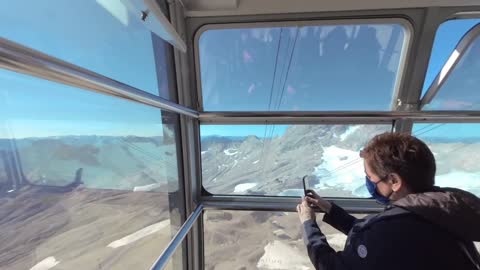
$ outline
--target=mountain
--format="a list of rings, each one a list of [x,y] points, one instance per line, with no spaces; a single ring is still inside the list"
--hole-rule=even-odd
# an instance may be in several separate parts
[[[313,175],[312,183],[321,194],[329,196],[364,197],[369,196],[364,187],[363,161],[359,156],[359,151],[374,135],[391,130],[389,125],[293,125],[288,127],[284,133],[270,138],[261,138],[254,136],[207,136],[201,138],[202,182],[207,191],[218,194],[244,194],[297,196],[301,194],[301,178],[305,175]],[[0,153],[4,153],[4,161],[0,163],[0,183],[6,183],[13,177],[5,167],[19,167],[28,183],[39,185],[65,186],[72,183],[81,168],[81,182],[88,188],[131,190],[165,189],[169,183],[177,185],[178,173],[176,147],[172,136],[143,137],[135,136],[58,136],[60,137],[30,138],[12,140],[0,139]],[[437,184],[443,186],[455,186],[480,194],[480,185],[477,180],[480,174],[480,144],[472,139],[465,141],[445,141],[428,139],[427,142],[435,155],[437,163]]]
[[[34,138],[21,139],[10,141],[4,139],[0,140],[1,149],[6,156],[12,156],[16,151],[17,161],[9,165],[10,167],[18,165],[28,183],[39,185],[64,186],[72,182],[75,178],[78,170],[82,169],[82,181],[87,188],[94,188],[132,190],[136,187],[143,186],[157,187],[161,185],[166,186],[169,181],[177,183],[178,175],[176,148],[175,143],[165,143],[164,137],[104,136],[62,136],[58,137]],[[6,182],[8,176],[3,169],[3,174],[0,174],[0,182]]]
[[[259,194],[293,196],[298,196],[302,194],[301,178],[305,175],[314,175],[316,188],[324,196],[369,197],[364,185],[365,177],[363,166],[363,161],[359,156],[360,150],[374,135],[391,130],[389,125],[358,125],[354,126],[342,125],[315,126],[291,125],[282,135],[271,138],[260,138],[253,136],[246,137],[242,140],[230,140],[226,138],[216,138],[215,142],[202,143],[202,159],[203,185],[207,191],[217,194]],[[437,184],[443,186],[456,186],[480,195],[480,185],[477,180],[480,175],[480,163],[476,162],[480,159],[480,138],[475,144],[475,140],[451,142],[427,141],[437,159]]]

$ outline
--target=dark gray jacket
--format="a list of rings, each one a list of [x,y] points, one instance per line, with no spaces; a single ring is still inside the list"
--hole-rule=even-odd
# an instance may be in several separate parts
[[[470,193],[455,189],[436,189],[434,191],[420,194],[413,194],[395,202],[382,213],[371,215],[363,219],[357,219],[339,207],[333,204],[330,213],[325,215],[323,220],[348,236],[344,250],[336,253],[329,245],[326,238],[315,221],[306,221],[303,225],[305,239],[309,256],[316,269],[333,270],[368,270],[406,270],[425,270],[430,269],[434,270],[453,269],[477,270],[480,264],[480,257],[472,241],[480,241],[480,199]]]

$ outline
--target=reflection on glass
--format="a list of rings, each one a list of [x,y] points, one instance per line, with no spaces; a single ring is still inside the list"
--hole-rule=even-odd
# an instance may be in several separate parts
[[[480,110],[480,94],[478,91],[478,86],[480,83],[480,58],[478,57],[480,54],[480,37],[477,37],[463,56],[461,56],[461,59],[450,75],[446,79],[445,83],[440,87],[439,91],[430,104],[425,106],[425,110]]]
[[[362,160],[359,156],[359,151],[373,136],[390,130],[391,126],[387,125],[234,125],[202,125],[201,130],[201,148],[203,185],[205,189],[214,194],[246,194],[292,196],[299,196],[303,194],[302,185],[302,176],[307,175],[312,175],[317,179],[310,183],[321,195],[329,197],[370,197],[365,187],[365,175]]]
[[[92,0],[76,1],[50,0],[46,3],[42,1],[16,0],[10,2],[7,7],[0,9],[0,36],[93,71],[156,95],[163,92],[162,85],[165,81],[158,60],[164,60],[166,50],[171,50],[171,46],[152,34],[142,23],[139,15],[130,13],[124,0]]]
[[[356,25],[330,25],[320,26],[223,29],[208,30],[200,35],[199,46],[203,103],[205,111],[312,111],[324,110],[328,111],[349,110],[390,110],[395,83],[406,38],[405,28],[398,24],[360,24]]]
[[[6,71],[0,71],[0,169],[0,226],[2,230],[2,244],[0,248],[0,265],[6,269],[61,269],[148,269],[167,244],[180,225],[179,183],[177,156],[178,135],[176,129],[179,120],[157,109],[102,95],[96,94]]]
[[[425,141],[431,149],[434,154],[437,164],[436,185],[446,187],[453,187],[460,188],[480,196],[480,128],[480,124],[415,124],[413,132],[417,137]]]
[[[314,269],[308,256],[302,235],[300,222],[297,213],[256,211],[217,211],[209,210],[204,214],[205,270],[225,269]],[[347,236],[321,221],[323,216],[317,213],[317,220],[323,233],[327,236],[328,243],[337,251],[343,250]],[[354,215],[360,218],[365,215]]]

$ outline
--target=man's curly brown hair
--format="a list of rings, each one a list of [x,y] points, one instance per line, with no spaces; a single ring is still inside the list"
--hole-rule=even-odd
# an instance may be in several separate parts
[[[395,133],[387,132],[376,136],[369,141],[364,149],[360,153],[361,157],[365,159],[375,174],[383,178],[392,173],[398,174],[406,184],[410,191],[414,193],[419,193],[431,190],[434,185],[436,168],[435,159],[432,152],[424,142],[409,134],[405,133]]]

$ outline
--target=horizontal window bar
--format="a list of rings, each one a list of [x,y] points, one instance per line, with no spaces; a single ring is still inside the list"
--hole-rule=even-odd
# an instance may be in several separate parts
[[[300,197],[278,197],[256,196],[221,196],[215,195],[213,196],[205,196],[201,197],[201,201],[205,209],[238,210],[254,210],[279,211],[296,212],[296,206],[301,201]],[[330,198],[326,198],[331,202],[335,203],[346,210],[351,213],[373,213],[382,211],[384,207],[380,205],[373,200],[369,199],[352,199]]]
[[[195,118],[198,118],[198,112],[189,108],[180,105],[109,78],[88,70],[26,47],[6,39],[0,38],[0,68],[2,68],[29,75],[73,86],[129,100]]]
[[[389,112],[300,112],[297,111],[293,112],[212,112],[200,113],[199,120],[204,124],[230,124],[234,123],[243,124],[263,124],[268,123],[272,124],[285,123],[312,123],[383,123],[398,120],[409,119],[417,121],[444,122],[476,122],[480,121],[480,111],[425,111],[399,112],[395,111]]]
[[[179,230],[163,252],[156,261],[151,268],[151,270],[159,270],[164,269],[168,262],[171,257],[190,231],[200,215],[203,211],[203,205],[199,204],[196,208],[192,214],[188,218]]]

